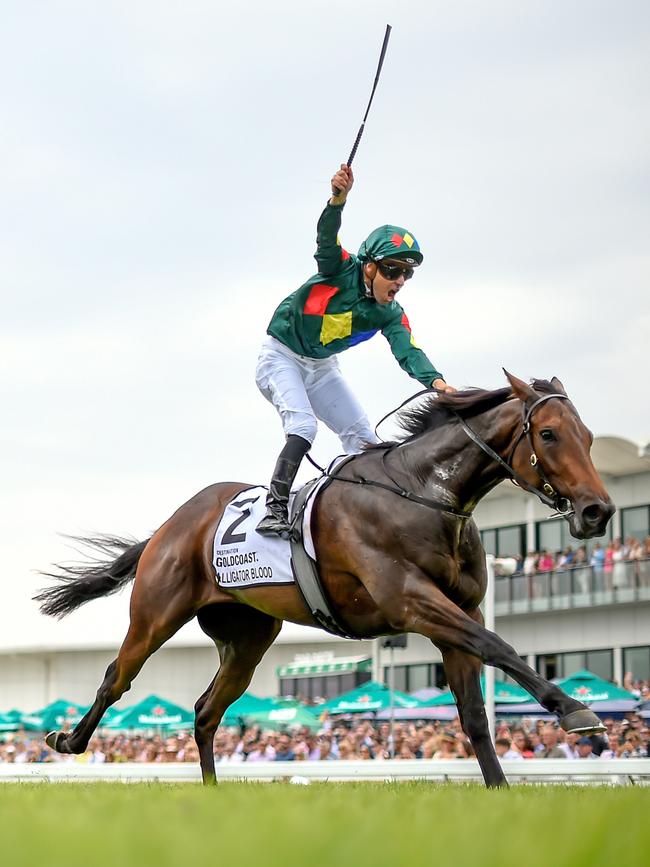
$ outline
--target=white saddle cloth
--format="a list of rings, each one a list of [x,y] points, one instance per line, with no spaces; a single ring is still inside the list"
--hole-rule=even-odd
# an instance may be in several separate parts
[[[264,536],[256,532],[256,527],[266,513],[265,501],[268,491],[265,487],[259,486],[240,491],[230,502],[224,512],[215,534],[213,550],[213,561],[217,584],[225,588],[242,588],[266,585],[285,585],[294,583],[291,561],[290,542],[277,536]],[[328,477],[324,476],[311,493],[303,515],[303,529],[305,550],[314,561],[316,557],[311,530],[311,514],[316,495]],[[330,465],[330,470],[334,465],[338,460]],[[291,498],[296,495],[292,491]]]

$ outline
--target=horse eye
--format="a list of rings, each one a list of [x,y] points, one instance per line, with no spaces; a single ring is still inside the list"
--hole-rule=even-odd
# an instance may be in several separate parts
[[[544,429],[540,431],[541,439],[545,442],[550,442],[556,439],[554,432],[550,429]]]

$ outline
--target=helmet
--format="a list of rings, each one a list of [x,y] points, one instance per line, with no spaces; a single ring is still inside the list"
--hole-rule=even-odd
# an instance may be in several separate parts
[[[422,264],[423,256],[416,240],[412,234],[402,227],[391,225],[383,225],[372,232],[362,244],[358,253],[359,259],[364,262],[373,261],[379,261],[386,258],[403,260],[406,264],[414,266]]]

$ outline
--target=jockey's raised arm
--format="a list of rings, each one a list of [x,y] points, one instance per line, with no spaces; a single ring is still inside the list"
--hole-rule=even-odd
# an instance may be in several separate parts
[[[337,274],[342,268],[348,257],[341,245],[338,234],[341,226],[342,210],[349,192],[354,182],[352,170],[343,164],[331,179],[332,195],[317,224],[317,249],[315,255],[319,273],[325,276]]]

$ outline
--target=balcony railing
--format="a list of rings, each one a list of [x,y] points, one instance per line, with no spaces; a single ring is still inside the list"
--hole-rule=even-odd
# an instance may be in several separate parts
[[[568,569],[537,573],[530,576],[519,574],[495,578],[495,614],[499,616],[523,613],[541,612],[645,601],[650,601],[650,559],[630,561],[624,561],[601,567],[589,566],[580,566]]]

